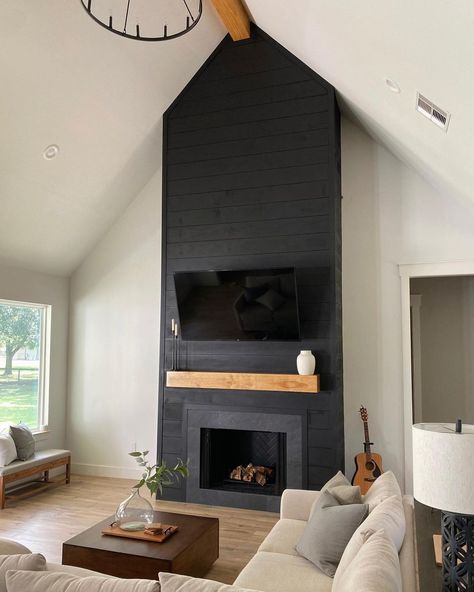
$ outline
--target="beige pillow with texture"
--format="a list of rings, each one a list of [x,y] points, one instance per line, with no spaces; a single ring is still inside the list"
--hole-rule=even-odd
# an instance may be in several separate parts
[[[35,554],[29,553],[27,554],[1,555],[0,558],[0,592],[7,592],[6,581],[5,582],[7,570],[31,570],[37,572],[44,571],[46,568],[46,560],[44,556],[40,554]]]
[[[383,530],[369,531],[365,533],[363,545],[345,572],[343,578],[333,582],[332,592],[402,592],[402,585],[400,565],[397,550],[390,539]]]
[[[223,584],[212,580],[202,579],[165,572],[160,572],[159,577],[162,592],[251,592],[246,589],[235,586]]]
[[[11,435],[7,432],[0,432],[0,466],[3,467],[8,465],[12,462],[17,459],[17,452],[16,448],[15,443]]]
[[[370,513],[373,509],[384,500],[394,495],[402,497],[401,490],[394,474],[392,471],[388,471],[377,478],[363,498],[363,503],[368,504]]]
[[[334,578],[334,584],[345,578],[345,572],[363,545],[365,540],[365,532],[372,531],[384,530],[385,534],[391,541],[398,553],[399,552],[404,540],[406,528],[405,516],[402,501],[398,496],[394,495],[380,503],[367,517],[356,530],[350,540],[345,549],[338,566]]]
[[[6,573],[6,588],[7,592],[63,592],[67,590],[67,592],[160,592],[160,586],[157,581],[136,579],[127,579],[109,578],[97,576],[80,577],[64,573],[58,572],[12,571],[11,570]]]

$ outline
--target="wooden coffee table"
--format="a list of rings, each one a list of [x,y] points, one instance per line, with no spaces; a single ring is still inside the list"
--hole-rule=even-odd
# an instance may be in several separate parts
[[[105,535],[101,534],[102,529],[114,521],[113,515],[63,543],[62,564],[80,567],[123,578],[134,578],[157,579],[159,571],[163,571],[199,577],[204,576],[219,555],[219,522],[217,518],[212,518],[163,512],[154,512],[154,521],[178,526],[179,530],[163,543],[150,542]]]

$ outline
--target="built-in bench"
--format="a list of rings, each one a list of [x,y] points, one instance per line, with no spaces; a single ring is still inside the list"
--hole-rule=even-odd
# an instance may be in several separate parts
[[[30,459],[23,461],[17,460],[4,467],[0,467],[0,509],[4,509],[5,505],[7,499],[18,498],[23,494],[15,493],[6,493],[6,487],[11,484],[23,480],[27,479],[36,475],[40,475],[40,479],[32,482],[38,486],[45,487],[62,483],[70,483],[71,454],[69,450],[55,449],[37,451]],[[55,469],[65,465],[65,475],[52,481],[49,474],[50,470]],[[30,485],[31,481],[26,484]]]

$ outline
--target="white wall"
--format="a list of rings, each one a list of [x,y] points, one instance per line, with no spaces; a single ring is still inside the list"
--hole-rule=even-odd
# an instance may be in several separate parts
[[[136,464],[127,454],[135,444],[138,450],[156,451],[160,296],[161,226],[161,169],[156,174],[71,277],[68,424],[68,443],[73,453],[73,470],[79,473],[121,477],[134,477]]]
[[[414,171],[372,140],[352,122],[342,119],[343,239],[343,305],[344,383],[346,433],[346,470],[351,474],[354,454],[362,450],[363,431],[357,411],[361,403],[368,407],[370,428],[376,451],[383,455],[385,469],[393,469],[402,483],[404,471],[403,403],[400,281],[398,264],[431,263],[472,259],[474,252],[474,202],[459,202],[450,196],[439,193]]]
[[[68,320],[69,279],[11,267],[0,265],[0,299],[14,300],[51,305],[51,337],[50,370],[49,415],[49,433],[37,436],[37,448],[64,448],[66,444],[66,408]]]

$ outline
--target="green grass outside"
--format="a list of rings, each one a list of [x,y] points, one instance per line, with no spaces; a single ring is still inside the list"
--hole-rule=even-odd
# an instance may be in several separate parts
[[[38,390],[38,368],[22,368],[20,375],[20,382],[17,381],[18,373],[14,368],[12,376],[6,377],[2,376],[4,370],[0,368],[0,424],[4,422],[18,423],[22,422],[32,427],[37,426]]]

